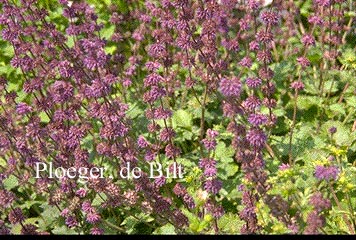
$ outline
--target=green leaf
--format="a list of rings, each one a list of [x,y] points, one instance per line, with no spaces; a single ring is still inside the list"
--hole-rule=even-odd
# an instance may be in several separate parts
[[[307,57],[311,63],[316,64],[318,64],[321,60],[323,55],[322,54],[321,50],[318,48],[310,48],[310,50],[308,52]]]
[[[347,68],[356,69],[356,56],[355,51],[351,48],[347,48],[338,59],[339,59],[342,64]]]
[[[239,168],[237,164],[236,163],[218,162],[217,166],[218,168],[218,174],[219,178],[223,179],[224,180],[228,179],[228,177],[234,176],[238,171]]]
[[[112,54],[110,55],[114,54],[114,53],[117,49],[117,48],[114,44],[113,46],[109,46],[105,47],[105,53],[108,54]]]
[[[355,139],[354,138],[349,129],[344,126],[341,122],[335,121],[328,121],[322,126],[322,130],[323,130],[325,134],[329,134],[328,133],[329,128],[334,127],[338,128],[337,129],[337,131],[334,135],[333,133],[333,139],[334,139],[336,144],[340,146],[350,146]]]
[[[130,216],[126,218],[125,218],[123,222],[122,222],[120,226],[124,226],[125,225],[127,229],[127,233],[129,233],[130,234],[135,232],[135,226],[140,222],[137,219],[131,216]]]
[[[171,224],[167,224],[163,226],[156,229],[153,233],[154,234],[163,235],[167,235],[176,234],[174,226]]]
[[[336,114],[337,115],[344,115],[346,114],[345,110],[345,106],[344,108],[343,104],[337,103],[330,105],[330,110]]]
[[[15,235],[17,235],[21,234],[21,231],[22,227],[20,223],[16,223],[18,224],[13,225],[11,229],[11,233]]]
[[[102,38],[105,38],[106,40],[110,39],[113,34],[115,30],[115,25],[111,25],[108,27],[103,29],[103,31],[102,29],[100,33]]]
[[[221,141],[217,144],[215,152],[216,154],[216,158],[224,162],[233,162],[232,156],[233,158],[235,151],[232,147],[233,146],[226,147],[226,144],[223,142]]]
[[[34,205],[40,203],[44,203],[41,201],[29,200],[31,201],[24,201],[26,202],[21,205],[21,209],[30,209],[32,205]]]
[[[6,190],[10,190],[18,186],[18,180],[15,176],[11,175],[7,178],[8,179],[3,180],[3,183]]]
[[[242,227],[243,223],[237,216],[231,213],[228,213],[224,215],[218,220],[218,226],[220,230],[224,233],[232,234],[236,233],[235,234],[240,232],[240,228]]]
[[[2,158],[0,158],[0,166],[4,166],[3,167],[7,165],[7,162]]]
[[[352,106],[352,107],[356,106],[356,96],[352,96],[345,98],[346,103],[348,106]]]
[[[93,200],[92,203],[93,206],[98,206],[104,202],[105,199],[106,201],[107,197],[106,195],[102,195],[102,199],[99,195],[98,193]]]
[[[43,221],[41,225],[43,225],[46,229],[46,227],[51,226],[52,223],[57,219],[60,214],[60,212],[56,207],[48,205],[48,203],[45,203],[40,206],[44,211],[41,214]]]
[[[184,128],[191,130],[193,123],[192,124],[193,117],[191,113],[185,110],[180,109],[176,111],[175,111],[172,118],[173,122],[173,128],[177,127],[176,126]]]
[[[308,0],[304,1],[300,9],[300,11],[301,15],[306,16],[308,16],[311,11],[310,11],[312,6],[312,2],[311,0]]]
[[[48,116],[45,112],[41,111],[43,112],[40,112],[39,116],[41,120],[41,122],[45,123],[49,123],[50,120]]]
[[[283,86],[290,73],[290,71],[294,71],[294,67],[291,62],[285,61],[281,61],[280,63],[276,64],[275,65],[274,69],[275,75],[274,73],[274,78],[277,83],[278,86]]]
[[[64,225],[63,226],[57,227],[55,227],[52,231],[53,234],[62,235],[70,235],[77,234],[75,230],[74,232],[74,230],[69,228]]]
[[[299,109],[309,109],[312,105],[320,106],[322,102],[322,99],[316,96],[306,96],[300,95],[302,96],[299,96],[297,101],[297,105]]]
[[[199,233],[200,223],[200,221],[198,217],[194,216],[195,217],[190,218],[190,223],[189,228],[195,233]]]
[[[38,217],[34,217],[32,218],[27,218],[25,221],[26,224],[30,224],[35,225],[35,226],[39,224],[39,223],[42,219]]]
[[[335,77],[334,81],[332,80],[325,81],[324,85],[324,89],[326,89],[326,93],[327,92],[332,94],[337,92],[338,91],[339,91],[338,87],[339,85],[338,81],[340,81],[339,78],[340,77]]]

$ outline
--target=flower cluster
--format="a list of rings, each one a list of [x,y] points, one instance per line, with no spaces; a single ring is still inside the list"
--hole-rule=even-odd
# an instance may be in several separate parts
[[[309,214],[307,218],[307,226],[304,232],[306,234],[318,234],[320,230],[325,224],[325,217],[320,213],[325,210],[329,209],[331,206],[330,200],[323,198],[322,194],[320,192],[316,192],[309,200],[310,204],[314,207],[314,210],[310,213]]]
[[[304,182],[294,180],[296,168],[306,165],[295,155],[303,150],[295,147],[298,122],[309,116],[299,116],[298,105],[305,103],[306,108],[324,98],[322,104],[334,107],[324,111],[319,106],[304,115],[317,113],[321,120],[315,120],[315,134],[326,135],[334,145],[345,140],[336,138],[343,133],[343,128],[332,127],[325,131],[323,121],[329,119],[333,112],[343,112],[344,95],[348,103],[355,101],[349,88],[355,86],[343,80],[344,89],[339,89],[338,79],[344,76],[336,71],[349,68],[342,64],[342,47],[353,28],[352,5],[342,0],[314,0],[301,9],[300,1],[228,0],[195,1],[191,0],[131,0],[107,5],[107,1],[95,1],[93,6],[84,0],[43,2],[32,0],[0,0],[1,45],[8,50],[3,62],[9,70],[0,77],[0,234],[50,234],[63,229],[81,234],[139,233],[144,227],[150,234],[173,230],[177,233],[225,233],[223,229],[232,215],[240,224],[239,234],[263,234],[274,220],[272,229],[285,229],[291,233],[322,234],[328,211],[334,203],[323,196],[320,189],[328,186],[340,212],[344,212],[333,187],[339,178],[344,181],[336,187],[350,189],[342,166],[351,153],[344,153],[344,145],[331,150],[338,160],[327,165],[318,164],[310,175],[311,179],[319,184],[316,193],[305,198],[313,208],[304,219],[296,192],[311,193]],[[49,164],[56,169],[105,168],[105,178],[95,178],[87,172],[82,174],[87,180],[86,184],[80,181],[79,176],[54,178],[45,172],[35,178],[37,164]],[[45,224],[35,222],[49,212],[56,216]],[[282,180],[288,182],[277,193],[273,185]],[[151,177],[155,165],[160,165],[160,176]],[[354,222],[344,216],[351,233]],[[122,175],[129,176],[140,170],[139,176],[122,179]],[[261,220],[267,213],[271,218],[267,224]],[[184,176],[175,179],[179,169],[184,170]],[[352,112],[342,120],[349,124]],[[300,135],[310,135],[307,126]],[[105,13],[94,7],[103,5]],[[321,144],[319,137],[312,144]],[[332,99],[340,92],[340,99]],[[55,230],[53,224],[61,225]]]

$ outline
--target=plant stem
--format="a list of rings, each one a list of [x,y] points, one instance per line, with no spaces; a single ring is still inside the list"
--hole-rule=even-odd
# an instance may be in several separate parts
[[[204,135],[205,129],[204,131],[205,125],[205,111],[207,95],[208,89],[207,85],[205,85],[204,93],[203,97],[203,101],[201,105],[201,109],[202,111],[201,115],[200,128],[200,133],[199,142],[201,142],[202,139],[203,141]],[[201,146],[201,151],[202,149],[202,145],[200,144]]]
[[[298,94],[298,90],[296,90],[294,96],[294,101],[293,116],[292,123],[290,131],[289,146],[289,163],[292,167],[293,163],[292,148],[292,144],[293,134],[295,126],[296,120],[297,104]]]
[[[336,194],[333,187],[330,182],[329,180],[328,183],[328,184],[332,194],[333,198],[337,205],[339,209],[339,210],[344,211],[343,207],[342,207],[340,202],[336,195]],[[355,234],[355,230],[351,225],[351,224],[348,220],[347,215],[343,214],[343,218],[348,227],[351,234]]]

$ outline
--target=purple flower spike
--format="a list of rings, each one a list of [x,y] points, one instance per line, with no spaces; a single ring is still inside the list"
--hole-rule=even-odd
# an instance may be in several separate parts
[[[337,166],[332,166],[326,167],[318,165],[315,169],[315,177],[320,180],[336,180],[338,176],[339,172],[339,170]]]

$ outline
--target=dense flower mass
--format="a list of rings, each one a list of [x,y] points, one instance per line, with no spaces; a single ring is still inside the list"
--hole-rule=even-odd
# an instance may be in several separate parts
[[[336,0],[281,1],[259,0],[213,0],[205,1],[183,0],[74,1],[0,0],[0,234],[90,234],[94,235],[113,234],[355,234],[355,177],[356,118],[355,111],[356,33],[356,1]]]
[[[220,88],[219,88],[222,94],[228,97],[237,97],[240,95],[241,91],[241,83],[239,79],[235,77],[234,77],[230,79],[224,78],[220,81]]]
[[[328,167],[322,166],[316,166],[315,171],[315,177],[321,180],[332,180],[330,179],[336,180],[337,176],[338,176],[339,170],[337,166],[326,166]]]

